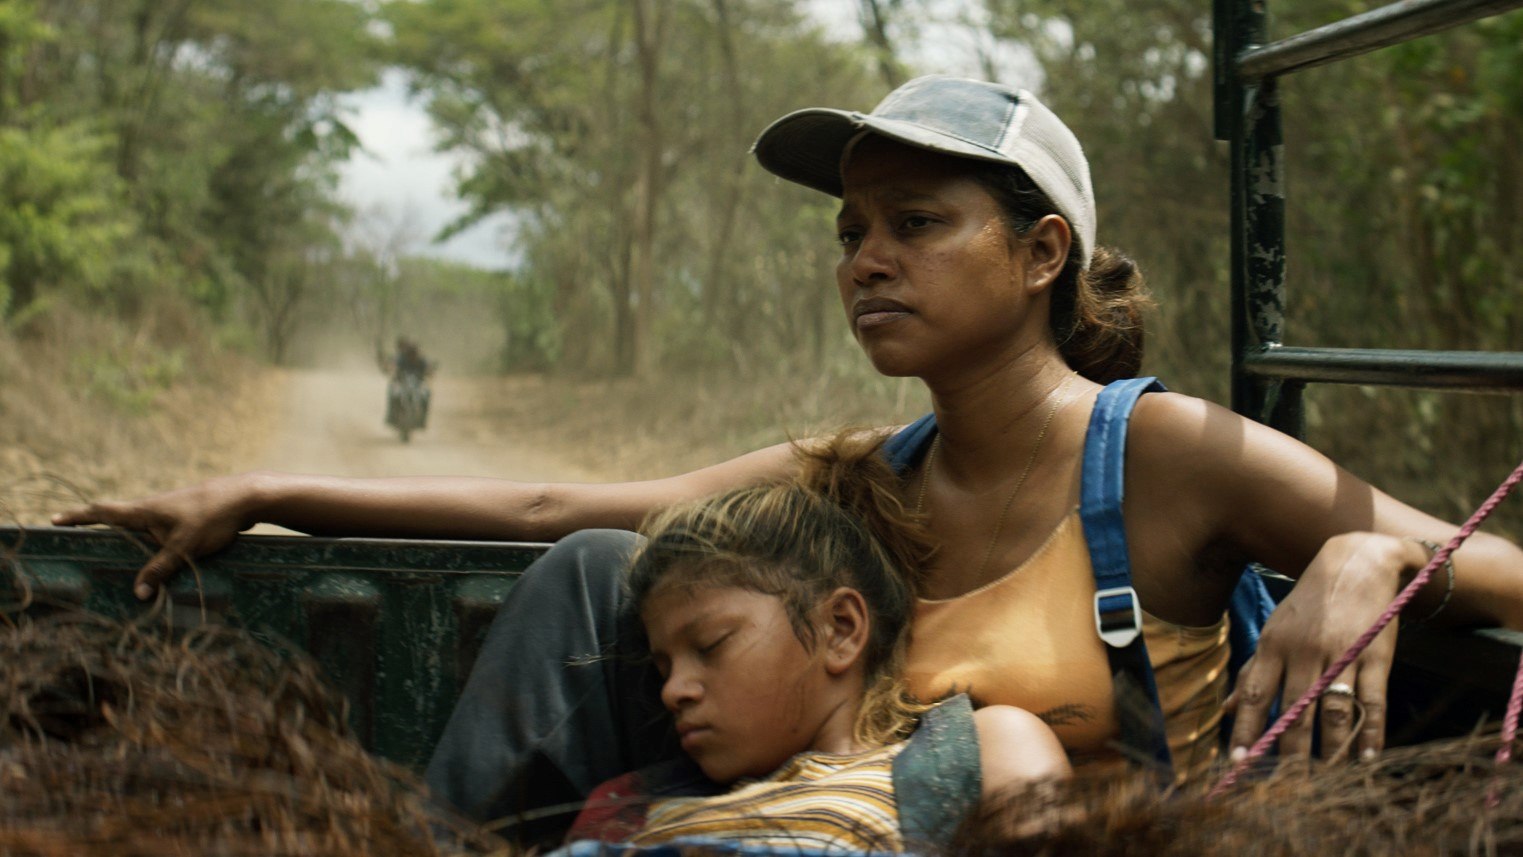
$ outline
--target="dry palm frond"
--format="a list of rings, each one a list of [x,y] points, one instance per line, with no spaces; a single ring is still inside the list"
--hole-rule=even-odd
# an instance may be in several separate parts
[[[172,631],[160,618],[127,625],[72,610],[0,627],[0,854],[132,857],[136,855],[429,855],[494,853],[503,845],[431,807],[412,773],[371,756],[348,734],[342,697],[324,685],[311,661],[282,656],[241,631],[215,625]]]
[[[1121,857],[1125,855],[1392,855],[1462,855],[1523,854],[1523,765],[1494,766],[1497,735],[1480,735],[1392,749],[1375,759],[1349,764],[1285,765],[1245,781],[1223,796],[1208,801],[1205,792],[1211,784],[1172,793],[1159,792],[1148,779],[1086,779],[1013,793],[991,803],[966,825],[949,851],[957,854]]]

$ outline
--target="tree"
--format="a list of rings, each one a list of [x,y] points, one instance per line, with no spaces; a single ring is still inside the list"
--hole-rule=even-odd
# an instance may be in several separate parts
[[[0,313],[25,311],[44,290],[71,284],[97,291],[106,285],[120,255],[131,255],[127,240],[138,226],[122,205],[122,190],[106,158],[107,140],[78,125],[52,130],[31,131],[15,128],[0,128],[0,198],[6,201],[0,208]]]
[[[775,116],[815,100],[868,104],[869,59],[859,46],[832,44],[787,3],[776,0],[684,0],[559,4],[473,0],[432,0],[388,6],[400,56],[416,74],[416,85],[441,129],[440,146],[469,156],[473,164],[458,188],[472,206],[461,227],[502,209],[515,212],[527,279],[554,284],[566,368],[629,372],[684,361],[720,360],[747,366],[746,354],[792,354],[801,341],[825,344],[818,313],[826,298],[821,250],[829,251],[827,206],[802,190],[777,186],[746,157],[749,140]],[[800,207],[819,223],[808,237],[798,231]]]
[[[170,283],[224,315],[246,303],[270,309],[270,283],[289,282],[292,262],[331,244],[332,167],[356,142],[344,123],[336,98],[343,91],[367,85],[375,74],[376,54],[365,8],[345,0],[273,0],[253,6],[233,0],[6,0],[0,3],[0,123],[14,179],[1,190],[13,244],[7,284],[19,297],[11,311],[44,289],[83,286],[123,298]],[[285,311],[265,313],[270,319],[292,317]],[[272,344],[287,335],[267,330]]]

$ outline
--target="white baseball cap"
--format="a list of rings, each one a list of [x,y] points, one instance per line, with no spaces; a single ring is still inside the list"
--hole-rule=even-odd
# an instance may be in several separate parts
[[[841,166],[849,147],[869,132],[907,145],[949,155],[1017,166],[1043,191],[1069,223],[1086,267],[1095,247],[1096,212],[1088,164],[1078,140],[1069,128],[1029,92],[994,83],[932,74],[914,79],[893,90],[869,114],[826,108],[803,109],[783,116],[763,131],[751,148],[761,165],[778,176],[840,198],[843,192]]]

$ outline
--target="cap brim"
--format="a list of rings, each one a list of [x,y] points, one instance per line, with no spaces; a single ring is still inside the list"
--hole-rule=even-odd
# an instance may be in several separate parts
[[[842,197],[841,160],[849,141],[865,130],[915,147],[956,156],[1011,164],[1011,159],[1001,152],[910,122],[827,108],[811,108],[790,113],[772,123],[760,134],[752,148],[760,164],[774,175],[837,197]]]

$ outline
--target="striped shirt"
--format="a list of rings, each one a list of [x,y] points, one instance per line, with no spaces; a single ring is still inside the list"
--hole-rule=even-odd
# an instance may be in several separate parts
[[[899,851],[903,848],[892,778],[892,761],[906,744],[902,742],[856,754],[801,753],[764,779],[743,781],[725,795],[701,798],[682,798],[659,801],[651,807],[644,829],[628,841],[634,845],[654,845],[682,838],[698,838],[786,848],[867,851]]]

